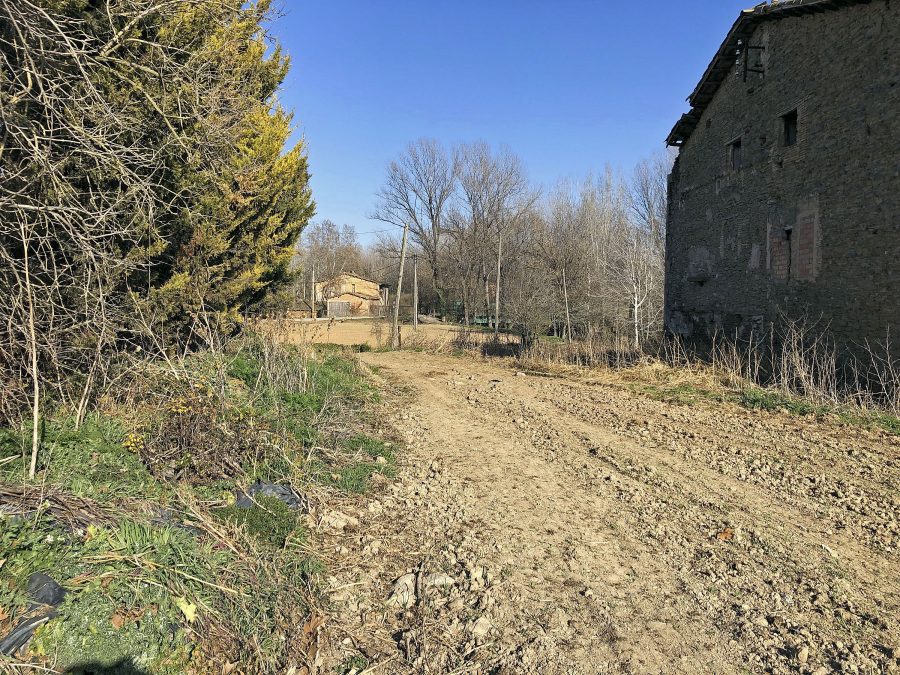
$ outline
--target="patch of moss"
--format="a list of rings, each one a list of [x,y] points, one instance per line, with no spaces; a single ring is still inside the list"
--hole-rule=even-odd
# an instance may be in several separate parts
[[[259,495],[254,498],[257,503],[247,508],[242,508],[234,505],[214,510],[214,514],[224,521],[247,528],[245,529],[261,543],[278,548],[283,548],[287,539],[293,535],[302,537],[303,533],[300,527],[297,516],[286,504],[274,497]]]

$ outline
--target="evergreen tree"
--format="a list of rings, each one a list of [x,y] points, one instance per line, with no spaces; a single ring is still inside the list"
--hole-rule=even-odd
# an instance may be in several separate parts
[[[227,63],[234,78],[241,82],[252,104],[240,126],[238,138],[227,154],[202,169],[184,171],[180,192],[192,196],[176,218],[164,252],[155,261],[154,283],[150,294],[152,312],[177,333],[187,330],[199,313],[214,314],[217,322],[236,323],[241,311],[257,305],[293,280],[290,264],[296,241],[316,210],[310,192],[306,154],[302,142],[284,152],[291,132],[291,116],[277,104],[276,95],[289,69],[289,60],[277,47],[269,54],[257,14],[223,27],[223,34],[213,36],[208,45]],[[267,11],[268,1],[257,5],[257,10]]]

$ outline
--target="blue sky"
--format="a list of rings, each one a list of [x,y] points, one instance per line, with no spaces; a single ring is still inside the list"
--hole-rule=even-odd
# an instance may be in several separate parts
[[[522,157],[534,182],[546,185],[600,171],[607,164],[627,172],[638,160],[662,149],[664,138],[687,105],[685,101],[740,10],[755,3],[748,0],[283,0],[283,14],[271,29],[293,60],[281,97],[284,106],[295,111],[296,134],[306,139],[319,218],[354,225],[364,242],[385,225],[368,219],[388,161],[397,155],[407,142],[426,135],[447,143],[478,140],[507,145]]]

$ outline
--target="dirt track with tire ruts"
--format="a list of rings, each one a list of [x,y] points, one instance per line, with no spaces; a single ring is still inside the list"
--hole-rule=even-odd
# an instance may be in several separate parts
[[[662,402],[600,382],[518,374],[499,362],[407,352],[361,354],[386,393],[384,413],[407,443],[398,477],[354,512],[356,526],[334,535],[336,570],[330,580],[335,611],[324,654],[334,665],[362,653],[372,672],[631,673],[885,673],[900,668],[900,437],[830,421],[748,410],[715,401],[684,405]]]

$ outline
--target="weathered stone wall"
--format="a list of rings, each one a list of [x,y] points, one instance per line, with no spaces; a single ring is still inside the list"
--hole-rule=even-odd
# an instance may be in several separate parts
[[[874,0],[870,3],[812,15],[782,18],[760,24],[747,44],[766,47],[749,58],[762,61],[765,75],[749,74],[744,82],[743,67],[736,65],[704,112],[698,126],[683,145],[669,182],[666,279],[666,325],[669,332],[692,338],[708,338],[714,331],[745,338],[781,314],[820,321],[844,345],[900,334],[900,28],[900,0]],[[797,143],[786,147],[783,136],[784,116],[794,110],[798,112]],[[740,138],[741,169],[731,169],[729,144]]]

